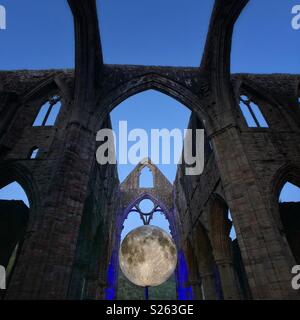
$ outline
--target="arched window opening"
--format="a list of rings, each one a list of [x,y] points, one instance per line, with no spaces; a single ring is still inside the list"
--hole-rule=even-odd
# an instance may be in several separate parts
[[[154,186],[154,180],[152,172],[150,168],[146,167],[145,167],[141,170],[139,180],[139,187],[142,188],[153,188]]]
[[[168,220],[164,214],[163,212],[156,212],[153,216],[153,218],[151,222],[151,225],[159,227],[164,230],[170,234],[171,234],[170,224]]]
[[[33,124],[34,127],[39,126],[54,126],[57,117],[60,111],[61,107],[61,98],[57,96],[55,96],[50,99],[41,107],[37,116]]]
[[[0,264],[6,268],[6,272],[7,278],[6,287],[8,287],[11,277],[18,259],[19,254],[22,246],[29,218],[29,202],[25,192],[17,182],[14,182],[0,189]]]
[[[297,263],[300,264],[300,214],[299,216],[300,208],[300,188],[297,186],[289,182],[287,182],[282,189],[279,197],[279,201],[280,215],[284,230],[285,235],[288,242],[291,250]]]
[[[143,226],[143,221],[142,221],[138,212],[130,212],[128,215],[126,220],[124,221],[123,228],[121,235],[121,241],[125,238],[128,233],[138,227]]]
[[[180,159],[182,152],[182,148],[178,147],[178,144],[175,145],[175,139],[171,137],[170,144],[170,150],[163,150],[163,142],[161,137],[159,143],[152,143],[151,134],[155,129],[160,131],[166,129],[170,132],[175,129],[180,129],[183,141],[184,135],[184,130],[188,128],[191,112],[187,107],[168,95],[160,92],[154,89],[150,89],[136,94],[128,98],[121,103],[110,113],[112,128],[118,138],[123,133],[124,138],[124,133],[120,123],[126,119],[126,124],[127,134],[138,128],[143,130],[147,135],[147,139],[148,147],[144,147],[148,150],[148,155],[138,154],[139,162],[148,156],[169,181],[173,182],[176,176],[178,162],[174,161]],[[128,163],[128,157],[124,157],[124,145],[120,139],[117,139],[116,154],[118,165],[118,172],[121,183],[135,167],[137,163]],[[137,137],[127,142],[125,151],[129,155],[135,145],[143,139]],[[166,164],[163,160],[163,151],[169,154],[170,163]],[[145,167],[149,181],[153,180],[155,186],[155,179],[149,177],[149,166]],[[152,156],[152,150],[154,154],[158,153],[159,157],[157,164]],[[145,186],[149,185],[146,178]],[[142,177],[142,183],[140,187],[144,186]],[[124,162],[124,158],[127,160]]]
[[[138,206],[139,206],[140,210],[144,213],[150,213],[154,208],[154,203],[149,199],[145,199],[141,201]]]
[[[123,225],[123,229],[121,235],[121,240],[123,240],[128,233],[136,228],[143,226],[147,221],[151,225],[159,227],[166,231],[166,232],[171,233],[170,229],[170,225],[168,220],[165,215],[162,209],[154,204],[152,200],[148,199],[142,199],[137,205],[133,207],[131,212],[130,212],[125,220]],[[140,216],[143,214],[148,214],[150,213],[154,214],[150,217],[144,218]]]
[[[19,200],[23,202],[29,209],[29,201],[27,196],[24,190],[19,183],[15,182],[13,182],[0,189],[0,199],[3,200]]]
[[[33,147],[30,152],[28,158],[31,159],[36,159],[38,155],[39,151],[39,148],[37,147]]]
[[[162,211],[160,207],[156,206],[151,199],[142,199],[137,205],[133,207],[131,212],[128,215],[126,220],[124,221],[123,228],[121,235],[121,241],[125,238],[128,233],[137,228],[144,225],[144,222],[140,215],[139,210],[143,213],[147,214],[155,209],[155,212],[153,212],[153,216],[150,220],[148,224],[159,227],[166,231],[170,234],[170,225],[168,220]],[[143,300],[144,298],[144,288],[139,287],[133,284],[125,277],[119,268],[118,276],[117,295],[117,299],[120,300],[136,299]],[[177,299],[176,294],[176,283],[175,272],[166,282],[159,286],[151,288],[149,288],[149,295],[151,299]]]
[[[215,264],[215,280],[217,284],[216,286],[219,299],[232,299],[249,298],[251,294],[249,289],[249,285],[246,274],[243,261],[241,257],[241,251],[236,237],[236,233],[234,228],[230,210],[226,202],[218,196],[216,196],[213,201],[211,209],[211,242],[214,254]],[[223,260],[232,261],[229,263],[223,264]],[[231,274],[230,278],[227,274]]]
[[[147,134],[148,139],[147,143],[141,142],[142,138],[128,139],[125,150],[129,153],[133,151],[138,142],[144,146],[148,144],[148,154],[146,155],[141,152],[134,154],[136,158],[140,157],[138,163],[141,163],[143,159],[147,158],[152,159],[158,168],[170,182],[173,182],[178,168],[178,162],[173,159],[179,159],[182,153],[182,147],[178,147],[174,138],[171,135],[170,144],[170,163],[166,165],[162,158],[163,144],[162,138],[160,136],[160,142],[153,145],[151,137],[152,130],[156,129],[160,131],[166,129],[170,132],[175,129],[180,130],[182,134],[182,142],[184,138],[184,130],[188,128],[191,112],[189,109],[177,100],[155,89],[151,89],[136,94],[126,99],[110,113],[112,128],[118,137],[122,133],[120,123],[126,120],[126,128],[128,133],[138,128],[144,130]],[[130,231],[138,227],[143,226],[145,222],[163,229],[170,234],[170,225],[165,214],[161,212],[164,210],[154,202],[155,210],[151,219],[146,218],[142,220],[139,209],[148,214],[153,208],[153,203],[147,199],[140,201],[132,208],[124,222],[120,237],[121,242]],[[144,299],[144,290],[133,285],[125,278],[120,269],[116,266],[118,276],[114,287],[117,299]],[[150,299],[176,299],[176,280],[178,283],[178,273],[174,275],[164,284],[155,288],[149,288],[149,295]],[[139,188],[154,188],[156,184],[154,172],[151,170],[151,166],[143,165],[139,170],[139,174],[132,183],[137,184]],[[118,162],[118,170],[119,178],[121,182],[135,169],[137,163],[124,163],[123,158],[124,154],[121,143],[117,139],[116,144],[116,154]],[[152,155],[153,147],[157,148],[160,155],[157,164]]]
[[[240,97],[240,108],[247,123],[248,127],[257,128],[267,128],[269,127],[259,107],[246,96],[244,95]]]
[[[232,218],[230,208],[228,211],[228,219],[231,221],[232,225],[230,232],[230,237],[233,242],[236,238],[236,233]]]

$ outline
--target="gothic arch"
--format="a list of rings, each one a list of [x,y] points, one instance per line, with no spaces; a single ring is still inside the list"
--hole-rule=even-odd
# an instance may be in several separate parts
[[[256,97],[269,103],[280,107],[280,105],[276,99],[262,88],[258,85],[254,83],[248,83],[247,80],[245,80],[240,83],[240,84],[238,92],[242,95],[244,94],[247,95],[249,94],[251,98],[254,98],[254,103],[255,101],[255,97]]]
[[[155,186],[155,176],[152,168],[147,163],[139,168],[138,175],[138,182],[139,188],[154,188]],[[149,186],[141,186],[142,182],[143,184],[142,178],[148,168],[149,173],[148,176],[151,177],[149,184]]]
[[[156,172],[156,167],[151,163],[150,159],[146,159],[146,161],[141,161],[134,170],[137,174],[135,178],[136,178],[136,181],[134,183],[136,188],[140,188],[142,187],[139,187],[139,183],[140,175],[144,168],[148,168],[150,171],[152,175],[153,179],[153,188],[155,188],[156,183],[158,179],[157,175],[155,174]],[[126,182],[126,179],[125,180]]]
[[[96,113],[100,115],[100,119],[105,119],[112,110],[121,103],[132,96],[147,90],[156,90],[178,101],[188,108],[196,113],[208,129],[210,125],[210,119],[207,113],[202,106],[198,96],[181,84],[156,73],[148,73],[150,74],[145,74],[130,80],[124,83],[99,99],[98,102],[98,108],[96,108]]]
[[[268,92],[257,84],[253,82],[249,83],[246,79],[240,83],[237,91],[238,95],[236,98],[238,102],[241,95],[247,95],[253,102],[257,104],[261,112],[269,124],[272,125],[271,119],[270,119],[268,114],[265,111],[260,102],[264,102],[271,106],[276,108],[279,114],[285,119],[286,123],[293,126],[295,121],[294,117],[292,113],[289,109],[285,108],[281,101],[274,95],[270,92]]]
[[[295,185],[299,187],[300,187],[300,168],[297,166],[293,164],[285,164],[275,173],[271,182],[270,190],[273,197],[278,200],[280,192],[286,182],[289,181]]]
[[[276,172],[271,182],[270,191],[271,189],[270,200],[270,207],[273,217],[283,239],[282,245],[284,249],[282,249],[285,254],[288,254],[291,265],[295,262],[296,257],[291,247],[291,243],[288,239],[288,230],[285,228],[289,225],[285,225],[282,219],[280,207],[279,202],[279,197],[283,187],[284,187],[285,183],[290,182],[299,187],[300,189],[300,170],[298,166],[291,164],[285,164]]]
[[[197,264],[199,275],[201,279],[201,284],[203,299],[206,300],[216,300],[216,286],[214,276],[214,261],[212,248],[210,238],[209,240],[208,232],[200,220],[199,220],[194,229],[193,234],[194,245],[195,255],[197,260]]]
[[[185,246],[184,244],[185,250],[185,256],[189,272],[188,279],[189,277],[189,285],[191,286],[193,293],[193,300],[200,300],[204,297],[202,297],[201,286],[201,281],[199,273],[197,257],[195,251],[195,244],[192,245],[192,239],[188,236],[185,241]]]
[[[117,257],[120,244],[122,230],[125,221],[132,210],[137,204],[145,199],[148,199],[152,201],[154,205],[154,209],[157,205],[161,210],[160,210],[167,220],[168,220],[172,237],[178,249],[179,249],[179,244],[177,228],[178,223],[172,209],[168,209],[164,202],[156,198],[150,193],[144,192],[144,193],[137,195],[123,210],[119,212],[119,217],[116,224],[114,241],[112,251],[110,263],[108,267],[108,273],[107,277],[108,283],[106,297],[111,297],[110,299],[114,298],[114,294],[118,281],[116,276],[118,267],[118,261]],[[177,289],[183,284],[180,282],[179,271],[177,266],[175,273],[176,277]]]
[[[29,210],[21,201],[4,201],[4,210],[3,214],[13,214],[13,220],[8,219],[9,221],[9,228],[10,232],[8,236],[2,228],[1,233],[4,231],[4,238],[5,250],[1,249],[1,256],[2,264],[5,259],[9,257],[7,267],[10,271],[8,282],[8,289],[11,289],[11,282],[18,273],[14,271],[20,266],[21,269],[24,262],[21,255],[26,254],[27,241],[30,237],[29,234],[34,231],[38,220],[37,217],[39,215],[40,203],[40,198],[37,186],[33,177],[29,170],[21,164],[11,161],[9,161],[0,163],[0,189],[16,181],[24,190],[29,201],[30,206]],[[16,208],[11,210],[6,208]],[[6,297],[7,292],[6,292],[4,297]]]
[[[59,82],[52,76],[51,77],[45,80],[39,84],[31,90],[26,93],[22,99],[22,103],[24,104],[36,99],[41,99],[42,97],[46,97],[50,95],[55,93],[55,91],[59,91],[63,92],[64,90]]]
[[[40,196],[36,182],[29,169],[22,164],[11,161],[5,161],[0,164],[0,188],[1,188],[15,181],[19,183],[24,190],[28,198],[30,205],[30,210],[29,225],[33,224],[36,219],[38,215],[40,204]]]
[[[163,213],[170,224],[171,232],[175,240],[177,236],[175,227],[178,225],[178,221],[174,221],[174,217],[172,217],[172,213],[161,200],[159,200],[149,193],[145,192],[136,198],[127,206],[123,212],[121,221],[120,225],[123,226],[124,222],[133,208],[135,206],[140,202],[145,199],[147,199],[151,200],[154,204],[154,206],[159,206],[162,210]]]
[[[31,90],[29,91],[20,99],[19,106],[16,113],[15,112],[13,123],[19,119],[20,114],[24,112],[26,108],[30,108],[31,122],[28,122],[26,125],[32,124],[41,107],[45,104],[50,97],[56,95],[60,96],[62,101],[71,99],[71,94],[69,90],[68,85],[65,81],[59,78],[58,76],[56,77],[51,76],[51,77],[42,82]]]
[[[238,281],[237,273],[233,264],[233,254],[231,238],[229,237],[232,223],[228,218],[228,206],[224,199],[217,194],[213,194],[210,201],[210,217],[209,221],[210,229],[211,241],[214,259],[221,281],[222,293],[223,299],[235,300],[241,298],[240,285]]]

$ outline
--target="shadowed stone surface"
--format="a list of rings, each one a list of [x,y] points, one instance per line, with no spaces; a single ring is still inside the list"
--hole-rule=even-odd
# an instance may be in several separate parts
[[[260,75],[256,74],[230,74],[232,33],[236,21],[249,0],[216,0],[210,23],[205,49],[200,66],[196,68],[148,66],[108,65],[103,63],[95,0],[67,0],[74,15],[76,47],[76,70],[0,71],[0,188],[16,181],[24,188],[30,203],[28,225],[22,236],[22,244],[4,299],[103,299],[107,288],[116,291],[121,230],[130,209],[143,198],[148,198],[161,207],[170,223],[170,229],[178,251],[182,253],[183,269],[176,269],[177,297],[180,291],[189,292],[189,299],[300,299],[300,292],[291,289],[291,270],[299,258],[299,237],[292,206],[281,207],[284,213],[280,218],[279,192],[287,181],[300,187],[300,76],[285,74]],[[100,165],[95,161],[97,131],[102,128],[111,128],[109,113],[125,99],[149,89],[157,90],[179,101],[192,111],[189,128],[206,130],[205,169],[200,176],[185,176],[185,164],[179,165],[173,186],[151,163],[140,163],[121,185],[115,165]],[[54,126],[32,127],[33,123],[42,105],[54,95],[60,96],[62,106]],[[268,124],[269,128],[249,128],[239,106],[240,95],[245,95],[258,106]],[[138,188],[138,177],[145,164],[151,169],[154,177],[154,188]],[[232,222],[235,226],[238,246],[232,243],[229,234]],[[28,153],[34,147],[40,148],[37,159],[28,159]],[[233,221],[228,220],[229,207]]]

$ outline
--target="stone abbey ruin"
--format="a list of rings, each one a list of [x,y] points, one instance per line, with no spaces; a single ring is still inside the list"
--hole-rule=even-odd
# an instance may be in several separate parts
[[[101,44],[95,0],[68,0],[75,21],[76,57],[75,70],[0,71],[0,189],[15,181],[26,191],[30,204],[30,210],[20,201],[0,200],[0,265],[7,267],[15,248],[18,244],[6,291],[1,291],[2,299],[112,299],[116,297],[118,271],[118,251],[123,223],[130,211],[144,199],[150,199],[166,216],[179,253],[176,273],[176,294],[178,299],[300,299],[300,292],[291,288],[292,266],[300,263],[300,203],[280,203],[279,195],[285,183],[290,182],[300,188],[300,75],[278,74],[230,74],[231,43],[234,25],[249,0],[215,0],[204,53],[199,67],[176,67],[109,65],[103,63]],[[125,99],[149,89],[157,90],[179,101],[192,111],[188,128],[195,129],[206,128],[205,167],[200,176],[188,176],[184,174],[184,164],[179,165],[173,186],[150,160],[142,161],[120,185],[116,165],[98,165],[95,156],[98,145],[95,138],[98,129],[111,127],[110,112]],[[154,180],[153,188],[140,188],[138,183],[140,172],[145,166],[151,170]],[[46,102],[48,108],[42,123],[33,125],[37,115]],[[229,207],[238,239],[232,241],[229,236],[232,223],[228,216]],[[242,107],[247,109],[254,121],[253,127],[248,125],[242,111]],[[58,115],[53,125],[47,125],[48,117],[57,108]],[[257,118],[254,108],[258,109],[263,117]]]

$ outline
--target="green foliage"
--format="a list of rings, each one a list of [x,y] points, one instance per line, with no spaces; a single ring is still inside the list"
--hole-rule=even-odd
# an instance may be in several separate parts
[[[145,298],[144,288],[135,285],[128,280],[123,274],[121,270],[119,270],[117,297],[118,300],[144,300]],[[173,274],[165,283],[157,287],[149,288],[149,300],[176,300],[176,288],[175,275]]]

